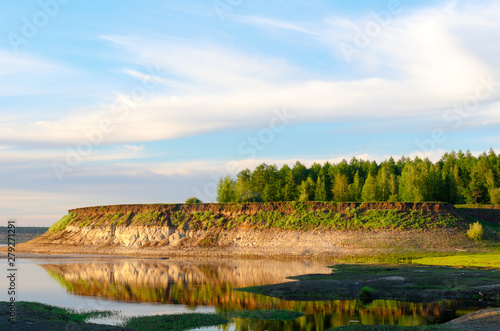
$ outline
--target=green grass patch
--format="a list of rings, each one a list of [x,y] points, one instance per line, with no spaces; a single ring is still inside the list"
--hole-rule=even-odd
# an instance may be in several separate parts
[[[124,326],[130,328],[142,331],[171,330],[187,330],[195,328],[225,324],[230,321],[220,315],[216,314],[188,313],[190,314],[162,315],[148,316],[134,317],[127,321]]]
[[[245,219],[248,223],[253,224],[258,228],[277,228],[291,230],[309,230],[320,227],[336,230],[356,230],[379,229],[399,229],[403,230],[420,229],[455,228],[464,226],[464,221],[451,215],[442,216],[438,215],[431,216],[419,211],[402,212],[395,209],[387,209],[379,210],[375,209],[363,211],[359,208],[348,208],[341,213],[336,212],[332,210],[307,210],[303,205],[300,209],[298,204],[291,214],[274,211],[261,211],[256,215],[250,215]]]
[[[416,264],[435,265],[451,266],[462,267],[474,267],[495,268],[500,269],[500,253],[482,253],[480,254],[476,254],[460,255],[440,257],[431,257],[413,260],[412,262]]]
[[[162,225],[165,220],[165,216],[163,216],[161,211],[157,211],[149,210],[151,211],[146,211],[142,213],[138,213],[133,216],[132,222],[137,222],[141,223],[145,225]]]
[[[16,325],[34,325],[42,329],[47,329],[46,327],[55,323],[64,323],[59,325],[67,325],[67,323],[85,323],[85,320],[96,317],[107,317],[116,314],[116,312],[108,311],[81,311],[44,304],[36,302],[29,302],[21,301],[16,303]],[[0,309],[7,320],[9,306],[9,302],[2,301],[0,304]]]
[[[48,231],[52,233],[56,233],[57,232],[65,229],[69,225],[77,218],[77,214],[72,212],[64,216],[56,223],[51,226]]]
[[[405,264],[412,263],[412,261],[419,259],[434,257],[439,257],[443,256],[443,252],[424,251],[419,252],[389,253],[382,253],[374,255],[363,255],[357,256],[347,257],[337,260],[337,262],[342,263],[373,263],[396,264]]]

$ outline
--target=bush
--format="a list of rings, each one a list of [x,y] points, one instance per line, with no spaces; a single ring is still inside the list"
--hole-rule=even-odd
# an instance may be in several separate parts
[[[191,197],[187,199],[185,203],[188,204],[198,204],[202,203],[202,201],[196,197]]]
[[[483,227],[479,222],[475,222],[475,223],[469,225],[469,229],[467,232],[467,234],[470,239],[477,240],[482,240],[483,234]]]
[[[500,205],[500,188],[495,188],[490,190],[490,196],[491,204],[496,205]]]
[[[364,286],[366,287],[363,287],[359,296],[360,299],[363,304],[366,304],[372,302],[374,299],[374,289],[368,286]]]

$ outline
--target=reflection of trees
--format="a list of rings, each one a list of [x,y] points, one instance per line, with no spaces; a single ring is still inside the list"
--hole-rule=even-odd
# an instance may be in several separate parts
[[[137,261],[127,260],[122,262],[112,263],[100,263],[46,264],[42,265],[48,273],[69,291],[77,295],[101,297],[113,300],[180,304],[192,307],[203,305],[215,306],[218,312],[243,309],[254,310],[283,309],[303,312],[307,315],[294,321],[281,322],[236,320],[238,330],[283,329],[308,329],[310,325],[322,325],[326,328],[348,324],[350,320],[358,320],[364,324],[384,324],[415,325],[426,324],[426,320],[439,319],[445,314],[455,311],[456,307],[454,302],[423,303],[410,303],[386,300],[377,300],[366,306],[355,300],[319,301],[286,301],[275,298],[236,291],[232,289],[249,286],[278,283],[286,281],[286,276],[316,272],[329,272],[323,265],[310,262],[248,261],[237,261],[210,263],[197,263],[168,260],[163,262]]]

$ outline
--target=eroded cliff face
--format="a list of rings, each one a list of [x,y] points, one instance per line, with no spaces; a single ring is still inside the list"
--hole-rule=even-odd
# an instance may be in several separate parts
[[[284,203],[280,202],[278,203],[247,203],[225,204],[210,203],[194,204],[148,204],[118,205],[87,207],[72,209],[67,212],[71,213],[73,212],[83,217],[89,216],[93,217],[107,214],[122,213],[126,214],[128,213],[137,214],[149,212],[158,212],[162,214],[172,215],[179,211],[187,213],[200,213],[209,212],[227,216],[231,216],[247,214],[254,215],[260,212],[275,211],[290,214],[297,210],[297,206],[303,206],[308,210],[332,210],[338,212],[342,212],[348,209],[358,208],[363,211],[370,210],[396,209],[400,211],[409,211],[416,210],[428,213],[440,213],[438,214],[457,213],[453,205],[445,203],[415,203],[393,202],[367,203],[332,203],[324,202]]]
[[[461,232],[456,228],[437,228],[430,233],[419,231],[396,231],[392,227],[373,229],[366,227],[357,232],[348,227],[355,223],[360,227],[368,215],[380,215],[373,211],[392,211],[386,219],[408,217],[415,214],[430,221],[439,220],[444,217],[459,218],[459,214],[452,205],[437,203],[338,203],[309,202],[305,203],[273,203],[170,205],[120,205],[72,209],[64,218],[43,235],[29,242],[26,248],[32,251],[46,252],[50,248],[64,252],[107,253],[128,254],[136,252],[176,253],[194,255],[217,248],[219,253],[225,255],[277,255],[310,256],[341,254],[360,254],[367,249],[376,249],[381,246],[391,249],[448,245],[455,243]],[[344,223],[344,230],[335,227],[337,220]],[[329,229],[325,224],[334,224]],[[189,248],[202,249],[194,251]]]

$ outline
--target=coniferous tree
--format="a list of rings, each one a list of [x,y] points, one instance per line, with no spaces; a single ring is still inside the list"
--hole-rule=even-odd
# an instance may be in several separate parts
[[[364,183],[361,195],[364,202],[368,202],[379,201],[379,191],[377,186],[377,182],[370,172]]]
[[[392,173],[389,178],[389,186],[390,194],[388,202],[389,201],[394,202],[399,201],[398,190],[398,177],[396,174]]]
[[[298,198],[298,192],[297,187],[295,183],[293,175],[291,171],[287,176],[286,183],[284,188],[284,192],[283,197],[284,195],[284,201],[296,201]]]
[[[348,181],[347,176],[344,175],[340,173],[336,173],[334,181],[332,191],[334,199],[334,201],[341,202],[347,201],[348,199],[348,188],[349,184]]]
[[[354,176],[353,183],[348,185],[348,192],[349,198],[347,198],[351,201],[356,202],[360,201],[361,197],[362,185],[359,173],[357,170]]]
[[[314,199],[315,185],[311,177],[307,177],[307,179],[302,182],[300,186],[300,192],[299,201],[311,201]]]
[[[378,189],[377,192],[377,198],[376,196],[377,201],[385,201],[389,200],[390,194],[390,175],[389,170],[387,165],[383,165],[378,173],[377,178],[376,180]]]
[[[327,196],[326,185],[324,175],[321,175],[322,169],[317,179],[315,191],[315,195],[314,200],[317,201],[327,201]]]

